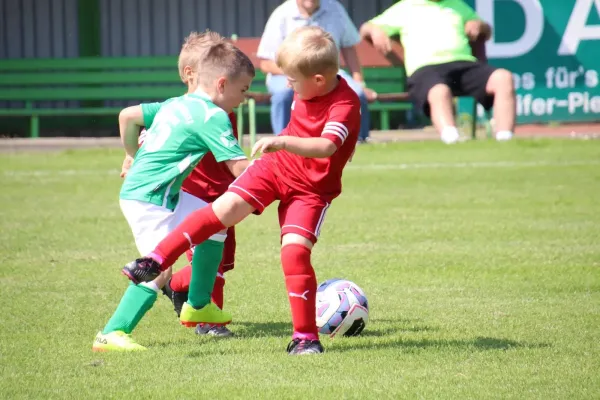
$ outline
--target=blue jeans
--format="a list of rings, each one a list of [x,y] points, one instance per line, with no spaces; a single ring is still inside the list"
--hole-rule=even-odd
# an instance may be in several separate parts
[[[293,91],[287,85],[287,78],[283,75],[272,75],[266,80],[267,88],[271,96],[271,111],[270,115],[273,132],[277,135],[288,125],[291,114],[291,106],[293,99]],[[361,126],[359,135],[359,139],[364,140],[369,136],[370,124],[370,116],[368,108],[368,103],[362,87],[344,70],[341,70],[337,73],[344,78],[352,89],[356,92],[359,97],[361,105]]]

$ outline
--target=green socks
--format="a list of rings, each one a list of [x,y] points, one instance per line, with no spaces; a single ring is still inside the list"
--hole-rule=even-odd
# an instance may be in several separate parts
[[[105,327],[102,332],[104,335],[114,331],[122,331],[129,334],[133,331],[141,319],[152,307],[157,298],[157,293],[152,289],[142,285],[137,285],[130,283],[121,300],[117,308]]]
[[[211,300],[211,295],[218,270],[223,255],[224,242],[209,240],[195,246],[192,262],[192,274],[189,288],[188,303],[194,308],[199,309],[207,305]]]

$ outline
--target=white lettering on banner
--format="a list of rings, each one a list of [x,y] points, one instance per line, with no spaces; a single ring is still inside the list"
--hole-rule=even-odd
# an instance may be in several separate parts
[[[547,69],[545,75],[547,88],[553,88],[555,87],[560,89],[571,88],[575,88],[577,86],[577,79],[583,76],[583,80],[586,87],[593,88],[598,85],[598,73],[594,70],[585,70],[583,66],[579,66],[576,70],[569,71],[567,67],[562,66],[560,67],[551,67]]]
[[[586,23],[592,10],[592,7],[595,6],[596,12],[600,14],[600,0],[577,0],[575,4],[567,25],[558,50],[558,55],[568,56],[569,55],[575,55],[579,45],[582,40],[596,40],[600,39],[600,25],[588,26]]]
[[[516,40],[509,42],[496,43],[494,35],[486,44],[487,55],[491,58],[514,58],[526,54],[536,46],[542,37],[544,29],[544,16],[543,9],[539,0],[504,0],[517,3],[524,12],[525,22],[523,34]],[[594,6],[600,15],[600,0],[576,0],[556,54],[563,56],[575,55],[581,41],[588,40],[600,40],[600,25],[585,25]],[[475,0],[475,7],[478,14],[493,27],[495,23],[494,13],[496,0]]]
[[[542,98],[534,98],[532,94],[521,95],[517,95],[517,115],[527,116],[532,115],[537,116],[552,115],[558,109],[566,109],[570,115],[578,112],[600,114],[600,96],[594,96],[587,92],[570,92],[566,99],[562,99],[551,97],[546,99]]]
[[[549,89],[557,88],[560,89],[575,88],[579,86],[584,86],[588,88],[596,88],[600,82],[597,70],[585,70],[584,66],[580,66],[574,70],[569,70],[566,66],[553,67],[549,67],[544,74],[546,86],[545,87]],[[525,72],[521,74],[513,73],[513,80],[516,89],[533,90],[536,86],[536,76],[531,72]]]
[[[523,9],[525,16],[525,24],[524,31],[520,38],[512,42],[496,43],[494,36],[486,43],[486,49],[488,57],[493,58],[514,58],[526,54],[536,46],[543,34],[544,20],[543,10],[539,0],[510,0],[518,4]],[[493,27],[495,22],[494,13],[495,0],[476,0],[475,5],[478,14]]]
[[[535,88],[535,75],[530,72],[526,72],[521,75],[517,74],[518,73],[513,73],[513,78],[514,84],[516,89],[520,89],[531,90]]]

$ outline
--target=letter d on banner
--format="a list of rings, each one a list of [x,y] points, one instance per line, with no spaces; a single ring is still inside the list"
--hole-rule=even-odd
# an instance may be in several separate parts
[[[514,58],[526,54],[536,46],[543,34],[544,22],[543,10],[539,0],[508,0],[515,2],[523,9],[525,16],[525,28],[522,36],[515,41],[502,43],[496,43],[493,36],[487,44],[487,53],[490,58]],[[495,21],[494,16],[494,12],[495,0],[475,0],[475,7],[477,12],[482,18],[493,26]]]

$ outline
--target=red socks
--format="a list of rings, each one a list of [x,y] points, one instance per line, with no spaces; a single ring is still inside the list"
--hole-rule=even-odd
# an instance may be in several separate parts
[[[185,266],[185,267],[173,274],[170,282],[170,286],[173,291],[180,292],[189,292],[189,285],[191,278],[192,269],[190,265]],[[217,275],[211,296],[212,302],[222,309],[224,301],[224,291],[225,279],[221,272],[222,266],[219,269],[219,274]]]
[[[315,273],[310,261],[311,255],[311,250],[304,246],[299,244],[289,244],[282,247],[281,252],[281,259],[289,301],[290,302],[294,332],[293,338],[312,340],[318,340],[318,330],[316,324],[316,297],[317,283]]]
[[[173,291],[180,292],[189,292],[189,282],[190,284],[192,270],[191,265],[186,265],[186,266],[172,275],[170,282],[170,286]]]
[[[211,301],[215,304],[220,308],[223,309],[224,297],[224,290],[225,280],[223,274],[219,273],[216,278],[211,295]]]
[[[149,256],[155,259],[161,264],[162,271],[173,265],[184,252],[194,246],[203,242],[213,235],[226,228],[216,216],[211,204],[203,208],[192,213],[168,235],[159,243],[155,249]]]

